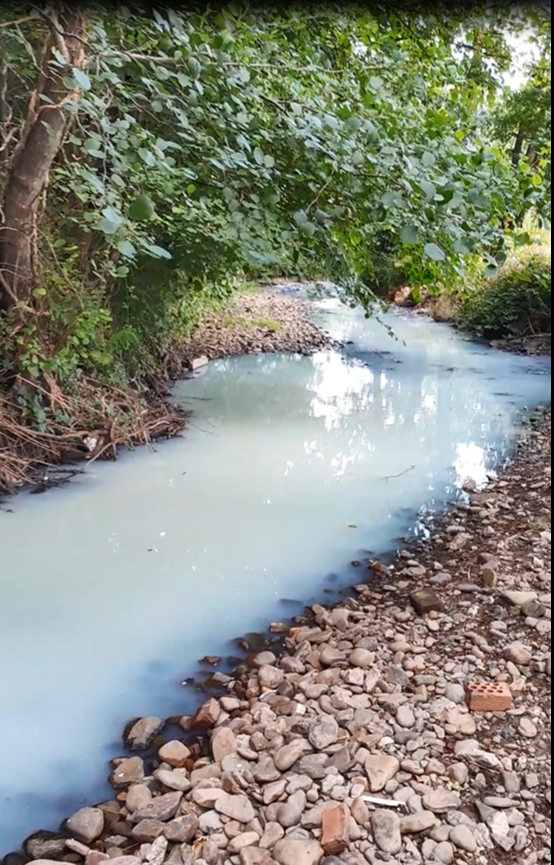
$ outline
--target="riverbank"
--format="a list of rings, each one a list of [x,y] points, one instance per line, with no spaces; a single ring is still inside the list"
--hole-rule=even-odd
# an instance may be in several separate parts
[[[243,354],[288,352],[306,355],[330,345],[330,339],[311,321],[309,305],[300,298],[282,296],[275,291],[261,290],[240,293],[218,312],[209,312],[187,342],[174,347],[164,362],[166,378],[153,377],[132,392],[98,384],[78,376],[67,394],[52,382],[44,396],[48,404],[55,407],[59,419],[47,433],[30,426],[28,409],[0,395],[0,495],[11,495],[27,485],[42,491],[59,485],[97,460],[116,460],[120,447],[133,448],[177,436],[185,429],[188,416],[176,406],[166,402],[171,384],[208,360]],[[75,464],[75,472],[66,468]]]
[[[527,425],[516,459],[484,490],[471,492],[468,504],[458,504],[434,526],[430,541],[399,553],[392,564],[374,562],[349,599],[330,607],[315,606],[291,625],[272,624],[268,644],[229,680],[214,667],[219,692],[194,715],[170,726],[154,717],[129,725],[126,742],[137,751],[113,762],[114,800],[75,814],[59,834],[42,833],[26,842],[27,858],[63,860],[94,865],[108,858],[128,856],[120,865],[233,862],[242,865],[332,865],[454,863],[534,865],[550,858],[550,664],[551,521],[550,411]],[[490,690],[489,714],[476,702],[467,707],[468,688],[473,681]],[[4,865],[22,861],[7,856]]]

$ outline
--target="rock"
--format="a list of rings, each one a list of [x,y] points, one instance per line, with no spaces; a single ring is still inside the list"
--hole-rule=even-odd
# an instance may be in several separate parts
[[[368,777],[371,793],[377,793],[383,790],[389,782],[396,776],[400,769],[400,763],[395,757],[389,756],[383,753],[377,753],[368,757],[365,764],[365,770]]]
[[[538,600],[538,594],[534,592],[512,591],[506,591],[502,593],[502,597],[515,607],[522,607],[531,602]]]
[[[347,850],[350,842],[350,813],[348,808],[345,804],[341,804],[334,807],[325,809],[322,813],[322,830],[321,845],[326,855],[338,855]]]
[[[178,818],[168,823],[165,828],[164,833],[168,841],[176,843],[189,843],[193,841],[199,829],[199,822],[198,818],[192,815],[187,815]]]
[[[274,653],[268,651],[260,653],[253,658],[253,663],[255,667],[261,668],[265,666],[275,666],[277,662],[277,658]]]
[[[469,771],[467,766],[463,763],[458,763],[453,765],[449,768],[448,773],[449,777],[454,781],[460,786],[462,787],[468,782],[469,776]]]
[[[26,854],[33,860],[55,860],[60,858],[66,851],[66,844],[67,836],[57,833],[46,831],[41,831],[32,835],[25,841],[23,846]]]
[[[144,784],[138,784],[130,787],[127,793],[127,797],[125,803],[127,810],[131,813],[133,813],[151,802],[153,797],[150,788]]]
[[[248,833],[244,833],[232,839],[227,849],[230,854],[235,855],[239,853],[246,848],[251,848],[259,843],[259,835],[253,831]]]
[[[491,831],[492,837],[496,845],[500,847],[508,853],[513,849],[515,842],[513,835],[510,832],[510,827],[507,815],[501,811],[497,811],[491,815],[487,823]]]
[[[272,849],[279,841],[283,839],[285,833],[283,827],[279,824],[274,822],[266,823],[264,834],[259,843],[260,848],[267,851]]]
[[[520,720],[519,729],[520,733],[526,738],[531,739],[538,737],[538,730],[536,726],[531,719],[527,718],[523,718]]]
[[[138,823],[143,820],[156,820],[160,822],[167,822],[172,819],[176,815],[182,800],[183,794],[179,792],[172,792],[156,798],[133,814],[131,819],[134,823]]]
[[[454,811],[459,810],[461,804],[461,800],[458,793],[449,791],[445,789],[431,791],[423,796],[423,804],[426,809],[436,814],[443,814],[449,811]]]
[[[305,755],[312,752],[312,747],[305,739],[297,739],[280,749],[275,755],[274,762],[277,769],[281,772],[285,772],[289,770]]]
[[[209,364],[209,359],[205,356],[200,356],[200,357],[193,359],[190,364],[190,368],[193,372]]]
[[[119,761],[110,777],[110,783],[116,789],[125,788],[130,786],[143,780],[145,776],[144,767],[144,761],[140,758],[139,757],[124,759]]]
[[[105,821],[104,814],[100,809],[94,808],[83,808],[76,813],[67,821],[66,828],[70,835],[85,844],[90,844],[99,838],[104,829]]]
[[[284,671],[272,666],[267,665],[260,668],[258,674],[260,686],[265,689],[270,690],[276,690],[283,683],[285,676]]]
[[[364,649],[358,648],[351,653],[349,660],[350,663],[353,667],[365,669],[372,667],[375,662],[375,655],[369,651]]]
[[[401,830],[400,817],[394,812],[382,809],[375,812],[371,817],[371,822],[375,843],[384,854],[395,855],[401,851],[403,844]]]
[[[154,776],[160,784],[170,790],[186,793],[190,791],[192,784],[185,769],[163,770],[160,769],[155,771]]]
[[[308,737],[311,744],[317,751],[322,751],[337,742],[339,733],[339,726],[336,720],[332,717],[328,715],[322,715],[315,720],[310,727]]]
[[[331,667],[337,664],[345,665],[346,657],[345,653],[339,650],[328,647],[326,647],[321,654],[320,661],[323,666]]]
[[[504,654],[504,658],[518,666],[529,666],[532,660],[532,655],[521,642],[515,642],[506,648]]]
[[[303,790],[298,790],[298,792],[293,794],[277,811],[277,821],[285,829],[289,829],[299,824],[306,805],[306,795]]]
[[[211,699],[198,710],[192,719],[191,724],[191,730],[205,731],[214,727],[220,715],[220,706],[217,700]]]
[[[146,819],[141,821],[132,829],[132,837],[137,841],[141,843],[151,843],[161,836],[164,831],[164,825],[160,820]]]
[[[409,729],[413,728],[416,724],[416,719],[413,710],[408,706],[404,705],[399,707],[396,714],[396,718],[397,722],[400,726],[404,728]]]
[[[477,852],[478,846],[473,832],[467,825],[461,824],[452,829],[450,833],[450,841],[455,847],[468,853],[473,854]]]
[[[255,767],[253,767],[252,772],[254,780],[261,784],[268,784],[279,780],[281,776],[281,772],[277,769],[273,760],[268,757],[263,757]]]
[[[435,847],[434,854],[436,860],[444,865],[452,865],[455,861],[456,855],[452,844],[448,842],[442,842]]]
[[[227,756],[237,753],[238,745],[236,737],[233,731],[227,727],[223,727],[218,729],[211,740],[212,752],[216,763],[222,763]]]
[[[464,687],[458,684],[451,684],[447,686],[445,693],[445,697],[452,702],[457,704],[461,704],[465,703],[466,697],[466,693]]]
[[[255,811],[249,799],[246,796],[225,794],[215,801],[215,810],[220,814],[242,824],[246,824],[255,819],[256,815]]]
[[[112,865],[115,863],[115,865],[143,865],[142,861],[140,858],[133,856],[126,856],[122,855],[122,856],[110,858],[109,863]]]
[[[164,723],[161,719],[154,717],[148,717],[139,720],[134,723],[126,733],[124,737],[125,745],[131,750],[146,750],[151,744],[154,739],[164,728]]]
[[[411,593],[410,598],[412,605],[418,614],[422,616],[434,611],[439,612],[444,612],[444,606],[437,594],[431,589],[424,588]]]
[[[280,865],[319,865],[324,855],[324,850],[317,841],[303,840],[287,840],[286,839],[277,843],[272,854],[275,861]]]
[[[402,834],[418,834],[428,831],[437,825],[437,819],[434,813],[429,811],[422,811],[401,818],[400,825]]]
[[[175,740],[167,743],[160,748],[158,752],[158,757],[161,763],[165,763],[173,768],[182,768],[191,755],[190,751],[181,741]]]

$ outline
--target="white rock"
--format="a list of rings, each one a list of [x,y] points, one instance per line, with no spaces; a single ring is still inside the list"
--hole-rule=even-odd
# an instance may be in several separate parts
[[[383,753],[377,753],[368,757],[365,764],[365,770],[368,777],[371,793],[377,793],[383,790],[386,786],[398,773],[400,769],[400,763],[395,757],[389,756]]]
[[[277,843],[272,854],[274,860],[280,865],[319,865],[324,855],[323,849],[318,841],[300,840],[284,840]]]
[[[72,836],[85,844],[90,844],[99,838],[103,831],[105,822],[104,814],[100,809],[94,808],[83,808],[72,816],[67,822],[67,829]]]
[[[450,833],[450,840],[452,844],[459,849],[472,854],[476,853],[478,849],[478,846],[473,833],[468,826],[462,824],[453,828]]]
[[[313,722],[310,728],[308,737],[311,744],[317,751],[322,751],[337,742],[339,734],[339,726],[336,720],[332,716],[326,715],[322,715]]]
[[[395,855],[401,851],[403,844],[402,839],[400,818],[395,812],[382,809],[375,812],[371,817],[371,821],[374,839],[376,844],[382,852],[391,855]]]

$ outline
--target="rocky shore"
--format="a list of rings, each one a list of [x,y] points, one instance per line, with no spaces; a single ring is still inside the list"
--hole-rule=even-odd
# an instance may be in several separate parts
[[[550,412],[526,426],[516,459],[484,490],[468,490],[468,502],[459,503],[437,524],[430,540],[399,552],[393,563],[369,562],[367,580],[354,588],[351,597],[332,607],[315,606],[290,625],[274,623],[268,632],[284,642],[280,653],[268,638],[267,649],[252,657],[231,677],[215,674],[225,696],[213,696],[194,715],[166,722],[154,717],[135,720],[124,730],[125,752],[112,766],[113,800],[77,812],[56,833],[40,832],[24,842],[25,855],[9,854],[3,865],[38,859],[97,865],[111,858],[111,865],[366,865],[493,865],[533,865],[551,860],[550,843],[551,509]]]
[[[309,303],[300,298],[280,294],[277,288],[266,288],[240,293],[221,311],[206,314],[202,323],[196,330],[183,350],[185,361],[191,364],[198,358],[203,357],[212,360],[234,355],[284,352],[289,353],[310,354],[331,344],[331,339],[312,322]]]

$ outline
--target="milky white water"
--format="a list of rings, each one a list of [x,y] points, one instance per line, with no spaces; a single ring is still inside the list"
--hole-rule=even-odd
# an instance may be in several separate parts
[[[342,352],[330,351],[312,357],[264,356],[224,360],[211,365],[204,376],[178,385],[175,398],[189,401],[197,416],[184,438],[124,457],[115,465],[94,465],[88,474],[64,489],[41,496],[21,496],[9,504],[15,513],[0,513],[0,742],[0,855],[19,845],[26,835],[39,828],[56,828],[72,808],[106,798],[107,759],[121,752],[120,735],[126,720],[143,714],[172,715],[189,709],[191,699],[179,683],[199,669],[198,660],[208,653],[230,654],[229,640],[291,615],[290,600],[324,599],[323,586],[341,587],[361,578],[348,563],[370,551],[385,551],[413,526],[418,509],[425,504],[443,504],[466,479],[480,480],[512,443],[516,411],[550,399],[550,361],[504,355],[468,343],[449,329],[420,318],[387,315],[400,341],[394,342],[380,325],[331,301],[324,303],[319,318],[337,339],[354,342]]]

